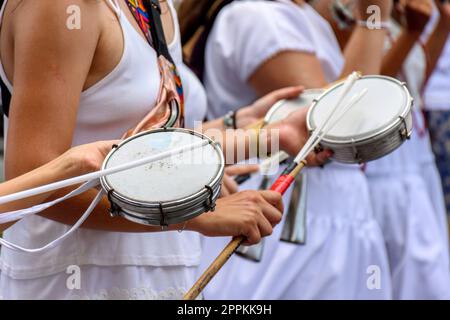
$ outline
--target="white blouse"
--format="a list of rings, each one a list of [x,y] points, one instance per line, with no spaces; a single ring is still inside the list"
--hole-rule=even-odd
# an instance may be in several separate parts
[[[330,26],[313,8],[306,4],[301,7],[287,0],[277,1],[237,1],[227,6],[220,12],[207,42],[205,64],[205,86],[209,101],[208,117],[215,118],[222,116],[230,110],[235,110],[254,101],[258,97],[247,81],[256,69],[273,56],[283,51],[296,51],[314,54],[318,58],[327,81],[331,82],[337,79],[344,65],[344,60],[338,43],[333,31]]]

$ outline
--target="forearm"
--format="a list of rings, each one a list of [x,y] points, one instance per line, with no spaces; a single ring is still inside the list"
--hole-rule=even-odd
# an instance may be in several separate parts
[[[89,217],[82,226],[81,228],[101,231],[118,232],[142,233],[151,232],[162,232],[161,226],[148,226],[135,223],[120,217],[111,217],[109,213],[110,205],[106,195],[96,207]],[[92,189],[77,197],[65,201],[43,212],[41,216],[60,223],[68,225],[74,225],[85,211],[98,192],[98,190]],[[197,224],[199,218],[195,218],[185,225],[185,223],[170,225],[168,230],[179,230],[184,229],[194,231],[198,231]],[[67,194],[68,190],[63,190],[55,194],[50,198],[57,198]]]
[[[226,129],[223,122],[223,117],[209,121],[203,122],[201,125],[201,126],[196,127],[195,130],[199,132],[205,132],[209,130],[215,129],[220,130],[224,130]]]
[[[229,165],[252,158],[257,157],[259,152],[261,154],[270,153],[274,151],[279,151],[273,149],[279,148],[277,144],[272,142],[278,140],[279,133],[277,128],[267,127],[269,128],[263,130],[249,129],[225,130],[212,129],[206,130],[203,133],[217,142],[221,145],[225,158],[225,163]]]
[[[407,58],[412,49],[417,43],[421,34],[419,33],[403,31],[393,44],[389,51],[386,54],[383,59],[381,74],[388,76],[395,77],[401,72],[404,62]]]
[[[11,194],[25,190],[30,189],[61,180],[80,174],[80,165],[69,158],[65,158],[63,159],[56,159],[47,164],[32,171],[16,178],[5,182],[0,185],[0,196]],[[0,205],[0,212],[11,211],[33,206],[46,200],[52,193],[47,193],[6,204]]]
[[[341,74],[341,78],[348,76],[352,71],[359,71],[365,74],[380,74],[383,55],[384,43],[386,38],[387,32],[385,29],[379,29],[369,30],[368,28],[357,26],[344,50],[345,65]]]
[[[242,107],[236,110],[236,118],[235,116],[236,124],[237,129],[245,129],[252,126],[256,122],[259,120],[255,115],[255,110],[252,110],[252,106],[248,106],[246,107]],[[224,123],[224,116],[216,119],[204,122],[200,125],[202,126],[195,129],[200,132],[204,132],[211,129],[226,130]]]
[[[442,17],[438,23],[434,31],[428,40],[425,45],[425,53],[427,56],[428,61],[427,65],[426,76],[427,81],[431,75],[436,67],[443,50],[448,39],[450,32],[450,23],[446,22]]]
[[[91,171],[82,160],[70,153],[66,153],[60,157],[30,172],[4,183],[0,185],[0,195],[10,194],[40,186],[72,177]],[[90,229],[107,231],[128,232],[156,232],[161,231],[161,227],[153,227],[145,226],[130,222],[122,218],[111,218],[108,212],[110,204],[105,196],[82,227]],[[92,189],[77,197],[65,201],[43,212],[41,215],[49,219],[68,225],[74,225],[84,212],[97,194],[98,190]],[[51,193],[43,194],[29,198],[0,206],[0,212],[5,212],[27,208],[46,201],[50,201],[64,196],[74,189],[74,187],[59,190]],[[175,225],[170,227],[171,230],[178,230],[184,226]],[[4,230],[12,225],[10,224],[1,226],[0,230]]]

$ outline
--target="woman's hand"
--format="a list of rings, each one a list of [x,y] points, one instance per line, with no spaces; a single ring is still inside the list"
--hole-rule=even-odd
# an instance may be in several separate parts
[[[292,156],[296,156],[307,141],[309,137],[309,134],[307,128],[307,123],[306,119],[309,108],[302,108],[292,113],[285,119],[280,122],[269,127],[272,129],[278,129],[280,138],[280,148]],[[325,150],[318,153],[312,153],[307,157],[308,165],[313,166],[324,165],[332,155],[331,150]]]
[[[445,25],[446,28],[450,29],[450,2],[445,3],[441,3],[441,1],[439,0],[435,0],[436,7],[438,8],[440,15],[440,23],[444,25]]]
[[[192,220],[188,224],[188,229],[199,232],[204,235],[212,237],[219,236],[243,236],[247,238],[245,245],[252,245],[258,243],[262,237],[271,235],[274,227],[281,221],[283,209],[282,198],[279,193],[271,191],[244,191],[218,200],[216,211],[206,213]]]
[[[409,31],[415,33],[419,35],[423,32],[431,17],[433,12],[433,5],[432,0],[403,0],[397,3],[397,10],[403,15],[404,19],[403,23],[405,28]]]
[[[70,165],[74,171],[74,175],[79,175],[100,170],[105,158],[112,149],[114,145],[119,143],[118,139],[111,141],[101,141],[93,143],[78,146],[72,148],[55,160],[63,165]]]
[[[225,172],[222,184],[221,197],[225,197],[238,192],[239,186],[234,179],[235,176],[251,174],[255,173],[259,171],[259,165],[246,165],[236,165],[230,166],[225,168]]]
[[[279,101],[285,99],[293,99],[299,97],[302,92],[304,91],[304,87],[300,86],[294,86],[276,90],[264,96],[256,101],[251,105],[240,109],[237,114],[237,118],[236,119],[238,128],[245,128],[261,119],[265,117],[270,108]]]

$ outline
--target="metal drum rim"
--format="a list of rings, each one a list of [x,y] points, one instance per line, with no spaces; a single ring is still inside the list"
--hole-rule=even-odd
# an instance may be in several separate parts
[[[200,190],[205,192],[197,196],[191,196],[191,199],[187,200],[187,198],[182,199],[182,201],[162,202],[155,202],[147,203],[144,205],[140,202],[124,201],[118,198],[113,195],[110,197],[120,206],[128,206],[139,209],[152,211],[157,212],[160,210],[160,206],[167,212],[171,212],[179,210],[178,208],[194,206],[200,203],[204,203],[210,196],[210,192],[205,188]],[[212,187],[213,192],[220,191],[220,184]]]
[[[388,126],[380,130],[376,133],[369,136],[364,137],[360,137],[356,139],[348,138],[337,140],[324,137],[322,140],[324,143],[336,145],[345,145],[350,144],[363,143],[367,140],[376,137],[380,137],[385,135],[395,128],[404,121],[404,119],[412,112],[413,99],[405,83],[391,77],[380,75],[369,75],[361,77],[361,79],[377,78],[390,81],[396,83],[401,86],[406,94],[407,100],[407,106],[403,108],[402,112],[395,121],[394,121]],[[307,114],[307,127],[309,132],[313,132],[312,123],[312,113],[315,107],[321,98],[327,94],[334,89],[344,84],[342,82],[333,86],[324,92],[312,105]]]
[[[164,212],[164,220],[168,225],[172,224],[181,223],[187,221],[196,217],[206,212],[205,204],[186,208],[174,214]],[[125,208],[125,211],[122,207],[118,214],[118,215],[130,221],[137,223],[146,225],[159,226],[161,225],[161,214],[151,214],[147,215],[137,212],[133,212],[131,209]],[[220,190],[215,193],[214,198],[215,201],[220,195]],[[189,211],[186,210],[189,209]]]
[[[220,145],[205,135],[190,129],[180,128],[159,128],[142,132],[134,136],[128,138],[123,141],[107,155],[102,165],[102,170],[105,170],[108,162],[114,153],[127,143],[133,140],[153,133],[166,132],[182,132],[193,135],[208,141],[218,153],[221,164],[219,169],[216,173],[215,178],[210,182],[209,186],[213,187],[220,183],[224,174],[225,166],[225,159]],[[121,202],[134,206],[142,207],[146,205],[151,206],[157,202],[139,201],[133,200],[125,196],[114,190],[107,180],[105,176],[100,179],[101,186],[106,193],[111,193],[111,197],[116,199]],[[203,194],[207,188],[202,188],[194,194],[187,197],[164,202],[161,203],[170,205],[189,200]]]

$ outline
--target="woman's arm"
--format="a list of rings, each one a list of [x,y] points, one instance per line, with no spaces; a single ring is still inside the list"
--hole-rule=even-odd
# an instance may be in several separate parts
[[[288,87],[273,91],[248,106],[240,108],[236,111],[236,127],[239,129],[244,129],[249,127],[264,117],[273,105],[279,101],[285,99],[293,99],[298,97],[303,91],[303,86],[295,86],[293,87]],[[224,122],[224,118],[223,117],[202,123],[201,127],[197,128],[201,132],[211,129],[225,130]]]
[[[441,4],[440,1],[435,1],[440,13],[440,17],[438,22],[433,32],[429,38],[425,45],[425,50],[428,60],[426,75],[426,81],[430,78],[433,72],[436,67],[443,50],[448,39],[450,34],[450,3]]]
[[[404,63],[413,47],[415,46],[420,37],[420,33],[413,33],[403,30],[397,39],[393,42],[391,47],[383,59],[383,63],[381,71],[381,74],[387,76],[396,77],[402,69]]]
[[[219,236],[242,235],[246,236],[248,245],[259,242],[260,238],[272,233],[272,229],[281,219],[281,213],[283,209],[280,196],[272,192],[263,192],[249,191],[218,200],[216,213],[206,213],[184,224],[172,225],[169,230],[187,229],[212,236]],[[0,196],[21,191],[68,178],[99,170],[106,156],[117,141],[105,141],[79,146],[71,149],[56,159],[41,167],[21,176],[6,182],[0,185]],[[16,210],[32,206],[44,201],[50,194],[44,194],[0,206],[0,212]],[[10,227],[13,223],[0,225],[0,232]],[[162,229],[155,227],[147,227],[145,231],[159,231]]]
[[[107,29],[102,23],[102,18],[106,5],[103,1],[69,0],[23,0],[13,15],[10,11],[3,21],[10,26],[13,50],[9,65],[5,68],[9,78],[15,85],[10,110],[6,159],[6,173],[8,180],[17,177],[48,163],[62,154],[71,147],[81,92],[93,82],[90,73],[93,60],[97,53],[99,40]],[[249,192],[221,199],[215,214],[207,213],[194,219],[187,224],[186,229],[210,235],[245,235],[252,241],[271,232],[270,224],[276,224],[280,217],[281,197],[270,193]],[[111,218],[108,213],[110,203],[104,198],[83,225],[84,228],[109,231],[126,232],[152,232],[161,231],[160,227],[152,227],[136,224],[122,218]],[[42,216],[68,225],[73,225],[92,201],[98,191],[90,190],[82,195],[63,202],[44,212]],[[66,26],[66,10],[69,5],[78,5],[81,10],[81,29],[69,30]],[[50,199],[58,198],[68,193],[71,189],[64,189],[52,195]],[[171,230],[183,229],[184,225],[171,225]],[[111,21],[107,19],[103,23],[111,25]]]
[[[71,149],[59,157],[40,167],[30,172],[13,179],[0,184],[0,196],[11,194],[77,176],[99,170],[106,156],[117,141],[103,141],[76,147]],[[52,194],[47,193],[31,197],[22,200],[0,205],[0,213],[12,211],[30,207],[43,202]],[[2,231],[13,224],[6,225],[8,226],[3,225],[0,229]]]
[[[81,93],[86,85],[91,65],[97,50],[97,45],[102,34],[101,16],[102,2],[77,0],[63,0],[59,1],[45,0],[38,1],[24,0],[16,10],[8,15],[13,41],[13,56],[12,63],[6,70],[14,86],[10,109],[5,170],[7,179],[12,179],[42,166],[61,155],[71,147]],[[95,196],[97,190],[91,190],[76,198],[64,202],[44,212],[45,217],[70,225],[74,224]],[[110,219],[107,214],[108,202],[104,199],[95,210],[84,227],[117,231],[134,231],[138,229],[145,231],[144,227],[129,223],[125,223],[119,219]],[[81,29],[71,30],[66,27],[67,16],[66,12],[67,6],[76,4],[80,7],[82,22]],[[71,189],[63,189],[51,195],[50,200],[68,193]]]
[[[399,3],[397,10],[399,15],[404,19],[405,23],[402,27],[402,30],[397,39],[393,40],[391,47],[385,55],[383,59],[381,74],[393,77],[396,77],[401,71],[405,61],[413,48],[417,44],[431,17],[433,9],[432,0],[407,0],[403,7]]]
[[[249,82],[256,91],[261,95],[282,87],[297,85],[302,85],[306,88],[318,88],[325,87],[328,83],[324,74],[319,60],[314,54],[294,51],[281,51],[275,56],[261,65],[252,75],[249,79]],[[386,30],[382,29],[378,30],[372,30],[357,25],[344,49],[345,65],[339,78],[345,77],[353,71],[358,70],[365,74],[376,74],[380,73],[384,42],[386,37]],[[381,18],[384,22],[389,18],[391,9],[391,0],[379,0],[377,1],[362,1],[358,2],[362,17],[366,18],[366,10],[369,4],[377,2],[381,10]]]

